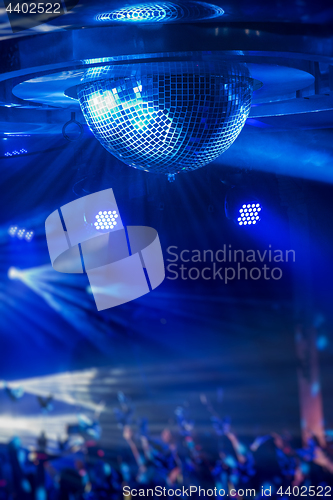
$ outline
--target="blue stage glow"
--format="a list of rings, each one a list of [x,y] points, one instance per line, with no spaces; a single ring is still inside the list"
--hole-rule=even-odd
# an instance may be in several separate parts
[[[215,5],[202,2],[191,1],[184,4],[174,4],[171,2],[145,3],[135,5],[121,8],[110,12],[101,13],[96,16],[96,21],[107,22],[119,22],[142,23],[157,23],[162,22],[167,23],[185,19],[189,21],[193,20],[204,20],[211,19],[222,16],[224,13],[223,9]]]
[[[247,204],[243,204],[241,209],[240,207],[239,212],[239,216],[237,219],[239,225],[255,225],[261,220],[260,217],[260,212],[262,208],[260,203],[249,203]]]
[[[322,351],[326,349],[329,343],[328,338],[324,335],[320,335],[317,339],[316,345],[318,350]]]
[[[115,210],[113,211],[101,211],[95,216],[96,220],[94,223],[96,230],[113,229],[117,224],[116,218],[118,218],[118,214]]]
[[[96,75],[92,74],[93,68],[88,70],[85,83],[78,87],[78,98],[87,123],[95,136],[109,152],[132,167],[151,172],[170,174],[193,170],[208,164],[229,148],[241,131],[250,112],[253,85],[246,64],[219,61],[203,62],[186,61],[182,62],[165,61],[157,63],[128,64],[114,70],[114,75],[109,67],[96,69]],[[95,77],[101,78],[103,73],[104,78],[97,81],[89,81]]]

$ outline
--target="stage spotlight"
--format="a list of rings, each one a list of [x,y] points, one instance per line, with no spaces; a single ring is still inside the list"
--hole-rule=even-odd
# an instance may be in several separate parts
[[[233,220],[238,226],[253,226],[258,224],[261,219],[262,205],[254,194],[246,187],[242,186],[243,187],[234,187],[229,190],[226,196],[225,203],[225,211],[227,218]]]
[[[112,229],[117,225],[117,221],[116,220],[118,217],[117,211],[113,210],[113,211],[108,210],[110,211],[99,211],[99,212],[95,217],[96,221],[94,223],[96,230]]]
[[[26,154],[27,152],[28,151],[22,148],[18,151],[19,150],[15,150],[11,152],[6,152],[4,156],[8,157],[15,156],[22,154]]]
[[[29,242],[33,239],[34,233],[33,231],[26,231],[25,229],[21,229],[16,226],[11,226],[8,231],[8,232],[11,237],[15,237],[16,236],[20,239],[24,239]]]
[[[26,229],[19,229],[17,233],[18,238],[22,239],[24,236],[26,231],[24,230]]]
[[[237,220],[238,225],[253,225],[257,224],[260,220],[260,213],[262,209],[262,208],[261,204],[257,202],[258,203],[243,204],[241,208],[239,210]]]
[[[34,234],[33,231],[28,232],[30,231],[26,232],[25,237],[25,238],[29,243],[32,239]]]
[[[16,279],[21,279],[22,277],[22,272],[18,269],[14,267],[10,267],[8,271],[8,275],[9,279],[13,280]]]

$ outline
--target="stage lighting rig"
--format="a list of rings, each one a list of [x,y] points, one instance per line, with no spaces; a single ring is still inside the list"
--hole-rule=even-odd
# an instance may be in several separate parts
[[[32,240],[34,233],[33,231],[27,231],[25,235],[25,237],[26,241],[30,242]]]
[[[225,204],[225,213],[227,218],[233,220],[234,223],[240,226],[255,226],[260,222],[263,207],[259,200],[254,194],[251,189],[245,186],[234,186],[226,193]]]
[[[115,210],[111,211],[107,211],[99,211],[99,213],[95,216],[96,220],[94,223],[96,230],[113,229],[117,224],[116,218],[118,218],[118,214]]]
[[[17,236],[20,240],[24,239],[29,242],[33,239],[34,233],[33,231],[27,231],[23,228],[18,228],[18,226],[11,226],[8,231],[9,235],[12,237],[13,237]]]
[[[12,226],[10,227],[8,232],[10,236],[14,237],[17,233],[18,227],[16,226]]]
[[[260,212],[262,208],[260,204],[261,203],[250,203],[246,204],[245,202],[239,210],[239,216],[237,219],[238,224],[241,225],[249,225],[254,224],[254,225],[260,221]]]
[[[19,229],[17,233],[18,238],[21,239],[25,236],[25,234],[26,230],[24,229]]]

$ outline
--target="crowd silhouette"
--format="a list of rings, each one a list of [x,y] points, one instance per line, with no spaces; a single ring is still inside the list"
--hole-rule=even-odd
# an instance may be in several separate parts
[[[213,446],[206,447],[192,420],[187,417],[185,409],[180,407],[175,410],[175,426],[167,427],[157,436],[150,435],[147,418],[135,420],[133,407],[123,394],[119,393],[119,406],[115,412],[125,448],[121,450],[103,450],[98,443],[100,432],[98,421],[81,420],[77,427],[68,426],[66,440],[58,442],[58,450],[49,452],[47,437],[44,432],[38,437],[34,451],[24,448],[18,436],[0,446],[0,500],[91,500],[95,499],[124,500],[133,500],[134,496],[154,498],[173,496],[199,498],[223,498],[229,496],[236,498],[262,498],[268,496],[276,498],[331,496],[331,487],[333,483],[333,459],[330,443],[320,443],[316,437],[309,435],[306,443],[300,445],[286,433],[282,435],[273,432],[248,441],[239,439],[233,431],[230,420],[218,416],[209,404],[206,397],[202,394],[202,401],[208,408]],[[71,438],[76,435],[81,437],[80,444]]]

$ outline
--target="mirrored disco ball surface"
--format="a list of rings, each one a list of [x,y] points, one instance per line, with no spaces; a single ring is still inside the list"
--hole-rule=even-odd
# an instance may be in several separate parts
[[[171,174],[197,169],[211,162],[224,152],[236,139],[243,127],[250,111],[253,83],[246,65],[241,63],[215,61],[211,62],[195,61],[176,62],[167,61],[154,63],[126,64],[122,66],[90,68],[86,73],[84,83],[78,87],[78,97],[82,111],[89,126],[94,135],[109,152],[130,166],[150,172]]]

